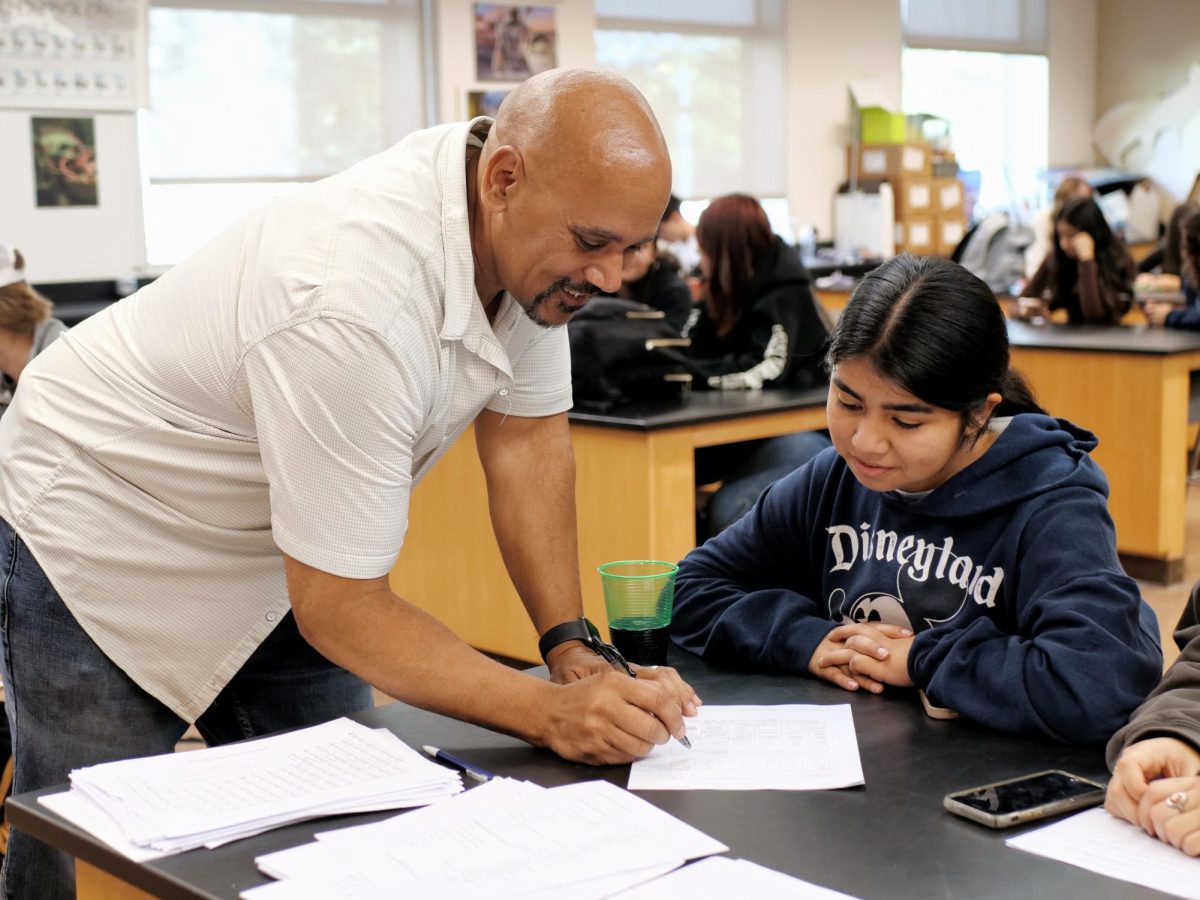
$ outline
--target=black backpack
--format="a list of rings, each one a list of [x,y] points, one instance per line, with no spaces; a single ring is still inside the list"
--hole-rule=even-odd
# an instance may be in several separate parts
[[[599,297],[591,300],[568,324],[574,400],[577,408],[605,413],[615,406],[638,400],[668,396],[678,396],[690,388],[692,379],[685,352],[691,341],[680,337],[667,323],[663,312],[641,303],[613,297]]]

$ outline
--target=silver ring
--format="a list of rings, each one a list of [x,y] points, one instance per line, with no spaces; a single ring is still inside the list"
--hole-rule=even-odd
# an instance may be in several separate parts
[[[1188,796],[1186,792],[1182,791],[1176,791],[1166,798],[1164,802],[1168,808],[1181,812],[1186,810],[1188,802]]]

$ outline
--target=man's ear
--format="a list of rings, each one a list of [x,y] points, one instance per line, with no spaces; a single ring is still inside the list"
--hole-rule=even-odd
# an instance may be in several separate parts
[[[485,164],[481,196],[484,205],[494,212],[506,209],[523,183],[524,179],[523,159],[519,151],[507,144],[493,151]]]

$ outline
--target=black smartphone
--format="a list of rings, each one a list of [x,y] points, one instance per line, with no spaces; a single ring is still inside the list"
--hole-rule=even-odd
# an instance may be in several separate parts
[[[949,794],[944,799],[944,807],[949,811],[993,828],[1003,828],[1069,811],[1082,809],[1102,803],[1105,796],[1105,785],[1059,770],[1049,770],[1029,775],[985,785]]]

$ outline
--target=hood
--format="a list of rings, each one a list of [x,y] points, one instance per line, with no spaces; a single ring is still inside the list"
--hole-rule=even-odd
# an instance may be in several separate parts
[[[780,286],[791,285],[809,285],[810,277],[800,259],[798,251],[776,235],[765,262],[753,278],[750,296],[757,297]]]
[[[963,517],[1018,504],[1028,499],[1065,487],[1086,487],[1108,497],[1108,484],[1104,473],[1088,455],[1099,443],[1093,434],[1064,420],[1038,414],[1020,414],[1015,417],[982,457],[921,499],[914,502],[893,492],[884,495],[892,502],[903,503],[909,512],[943,518]]]

